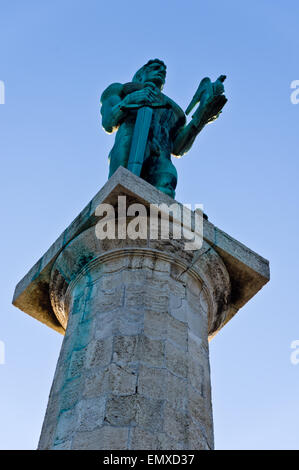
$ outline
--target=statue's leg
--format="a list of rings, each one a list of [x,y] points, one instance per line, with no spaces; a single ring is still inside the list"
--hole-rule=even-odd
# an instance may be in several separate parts
[[[170,156],[161,154],[160,156],[154,157],[149,158],[145,161],[142,172],[141,177],[147,181],[161,191],[166,194],[173,198],[175,197],[175,191],[177,183],[177,172],[175,167],[171,161]]]
[[[109,158],[109,179],[115,171],[121,166],[127,168],[128,164],[129,156],[131,145],[133,131],[133,127],[128,125],[126,126],[122,125],[122,127],[117,132],[114,145],[110,153]]]
[[[170,196],[170,197],[175,198],[175,190],[177,182],[177,177],[175,177],[173,173],[163,172],[165,173],[161,174],[155,187],[164,193]]]
[[[109,158],[109,179],[113,174],[119,167],[120,166],[127,168],[128,160],[128,152],[123,148],[116,148],[115,150],[115,146],[114,146],[110,153]]]

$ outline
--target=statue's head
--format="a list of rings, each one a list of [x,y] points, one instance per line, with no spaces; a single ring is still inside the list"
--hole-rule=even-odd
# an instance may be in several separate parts
[[[166,74],[166,66],[162,60],[155,59],[150,60],[137,71],[134,76],[132,81],[142,83],[151,82],[155,84],[159,89],[162,89],[165,82]]]

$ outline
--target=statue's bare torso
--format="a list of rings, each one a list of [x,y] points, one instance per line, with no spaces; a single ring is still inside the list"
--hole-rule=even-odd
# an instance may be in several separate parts
[[[161,91],[165,82],[166,72],[166,65],[158,59],[150,61],[137,71],[133,78],[133,81],[125,84],[115,83],[109,86],[102,95],[101,100],[102,106],[101,110],[103,127],[108,133],[117,132],[114,145],[109,155],[110,164],[109,177],[121,166],[128,167],[130,153],[138,109],[145,107],[152,108],[152,115],[147,140],[144,139],[145,149],[140,167],[139,175],[154,186],[174,198],[177,181],[177,172],[171,160],[171,155],[181,157],[190,149],[196,137],[206,124],[217,118],[226,101],[223,94],[224,89],[221,80],[218,80],[213,85],[209,78],[203,79],[189,107],[191,110],[199,101],[203,101],[195,112],[190,122],[186,125],[186,116],[181,108]],[[203,100],[202,96],[206,96],[206,100]]]
[[[171,161],[171,155],[173,152],[173,143],[177,132],[179,128],[185,125],[186,119],[183,110],[172,100],[160,91],[157,103],[161,107],[157,108],[153,108],[153,115],[147,143],[143,168],[141,177],[172,197],[177,183],[177,173],[175,167]],[[120,121],[117,131],[114,145],[109,155],[110,166],[109,177],[114,173],[119,166],[127,168],[137,112],[137,109],[127,110],[124,119]],[[119,97],[120,101],[124,93],[122,89],[128,85],[112,84],[106,91],[106,100],[113,89],[114,101]],[[107,132],[112,131],[108,127]]]

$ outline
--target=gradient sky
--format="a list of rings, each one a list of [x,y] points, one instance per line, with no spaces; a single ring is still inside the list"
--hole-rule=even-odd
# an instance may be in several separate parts
[[[271,280],[210,343],[216,449],[299,449],[298,422],[299,365],[291,364],[291,342],[299,338],[298,283],[298,194],[299,105],[290,103],[291,82],[299,79],[298,1],[253,0],[249,2],[185,0],[135,0],[107,2],[99,0],[0,0],[0,78],[5,84],[6,103],[0,107],[1,205],[2,230],[1,235],[0,338],[5,344],[5,364],[0,366],[0,449],[36,449],[62,339],[60,335],[11,305],[15,285],[106,182],[108,169],[107,156],[115,138],[102,132],[99,114],[99,96],[109,83],[130,81],[136,70],[150,58],[159,57],[167,63],[168,75],[164,92],[185,109],[202,78],[208,75],[214,80],[221,74],[227,74],[225,85],[228,101],[219,120],[205,128],[187,156],[174,161],[179,175],[176,200],[191,204],[202,203],[211,222],[270,261]]]

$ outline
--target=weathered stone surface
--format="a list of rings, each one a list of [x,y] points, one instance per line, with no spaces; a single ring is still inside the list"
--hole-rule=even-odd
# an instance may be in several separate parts
[[[50,248],[46,253],[32,268],[16,287],[13,300],[14,305],[51,327],[62,333],[64,329],[57,320],[49,299],[49,287],[51,270],[57,257],[68,243],[84,230],[96,224],[95,209],[100,203],[115,203],[119,194],[134,196],[136,202],[140,201],[146,205],[164,203],[170,205],[174,203],[173,199],[158,190],[143,180],[121,166],[92,200]],[[269,262],[216,227],[209,220],[204,220],[204,239],[213,246],[216,251],[221,257],[228,271],[232,288],[231,297],[231,307],[226,313],[228,321],[269,279]],[[124,240],[121,246],[126,246]],[[194,212],[192,218],[194,226]],[[118,242],[114,239],[114,246]],[[212,330],[210,334],[216,334]]]
[[[55,445],[59,444],[67,440],[71,439],[73,435],[77,425],[77,414],[75,408],[71,408],[71,409],[63,411],[59,414],[56,430],[54,444]]]
[[[59,396],[54,437],[51,444],[48,437],[40,440],[40,448],[60,448],[66,443],[74,448],[84,448],[83,440],[87,438],[86,448],[105,448],[103,433],[108,433],[107,429],[121,429],[128,438],[125,448],[143,447],[140,440],[142,435],[147,436],[147,445],[156,449],[171,448],[190,448],[188,431],[191,420],[205,428],[205,436],[211,435],[212,415],[206,410],[211,410],[209,389],[209,371],[207,343],[207,329],[208,317],[200,303],[201,281],[198,277],[198,290],[193,281],[188,283],[189,275],[184,275],[185,288],[181,288],[181,282],[170,279],[174,271],[166,266],[173,263],[172,258],[159,264],[156,251],[153,264],[144,260],[153,259],[153,253],[133,251],[129,253],[130,262],[118,261],[117,257],[112,258],[113,265],[110,270],[108,263],[97,263],[94,256],[88,272],[93,281],[89,286],[80,280],[74,284],[75,299],[79,299],[77,286],[82,285],[82,298],[76,303],[72,298],[72,290],[68,288],[64,303],[62,293],[54,305],[60,305],[60,312],[71,310],[69,322],[73,334],[66,334],[55,376],[60,383],[59,387],[54,386],[49,401],[49,409],[53,406],[52,401]],[[149,274],[150,266],[153,272],[156,266],[163,270],[163,280],[158,280]],[[97,297],[107,294],[109,299],[115,293],[116,299],[109,309],[109,302],[99,302]],[[56,262],[57,266],[65,266],[62,253]],[[82,312],[77,312],[78,302],[82,305]],[[109,270],[112,277],[112,284],[108,283]],[[174,294],[176,282],[179,296]],[[86,238],[91,246],[90,232]],[[75,239],[75,246],[83,243]],[[140,274],[136,277],[136,265]],[[188,284],[192,287],[192,292],[188,290]],[[158,292],[161,285],[162,293]]]
[[[110,291],[106,292],[102,290],[101,295],[96,295],[94,298],[95,306],[92,307],[97,311],[102,312],[114,310],[122,305],[123,301],[123,299],[124,291],[122,287],[119,288],[115,289],[111,292]]]
[[[157,435],[143,429],[139,427],[135,427],[132,431],[131,444],[131,449],[138,450],[155,450],[159,448],[158,440]]]
[[[133,366],[128,365],[122,366],[118,364],[112,363],[109,368],[109,388],[112,394],[119,395],[130,395],[134,394],[136,390],[137,376],[137,368]]]
[[[85,432],[78,432],[75,437],[72,443],[72,449],[81,450],[96,450],[100,449],[105,450],[127,450],[128,434],[128,428],[114,427],[104,426],[101,428],[93,431]]]
[[[167,372],[166,369],[155,368],[144,365],[139,365],[138,386],[138,393],[144,396],[155,399],[165,399],[166,385],[166,376]]]
[[[99,397],[109,392],[109,367],[107,367],[102,369],[98,368],[92,370],[88,372],[85,378],[84,386],[83,391],[83,396],[87,398]]]
[[[52,450],[71,450],[71,440],[65,440],[60,443],[54,444]]]
[[[162,431],[163,427],[163,409],[164,405],[163,400],[159,399],[149,399],[145,397],[140,396],[136,402],[137,407],[138,405],[136,416],[136,423],[143,428],[150,431],[154,432],[158,432]]]
[[[110,312],[98,313],[95,318],[95,323],[94,327],[95,331],[95,338],[97,339],[101,339],[101,340],[114,335],[116,330],[115,321],[115,312],[114,311]]]
[[[50,420],[46,416],[43,424],[38,446],[39,449],[47,450],[52,448],[55,434],[56,430],[56,421]]]
[[[140,244],[126,240],[104,243],[96,239],[95,230],[94,204],[106,201],[115,203],[120,192],[129,195],[131,200],[149,203],[168,202],[152,187],[150,192],[145,182],[121,169],[110,179],[108,187],[94,199],[82,220],[77,220],[45,256],[37,267],[21,282],[16,291],[16,304],[58,330],[53,317],[53,312],[67,329],[56,369],[39,446],[40,449],[189,449],[213,449],[213,431],[208,341],[238,309],[267,281],[268,263],[205,221],[205,240],[203,248],[196,256],[184,253],[181,241],[165,240]],[[47,317],[41,305],[45,294],[52,298]],[[42,291],[36,287],[41,278],[44,282]]]
[[[97,397],[89,398],[81,400],[78,405],[78,416],[77,427],[76,431],[91,431],[102,426],[105,414],[106,396],[99,396]]]
[[[178,377],[171,372],[167,372],[166,378],[165,391],[165,397],[167,401],[173,408],[183,410],[187,410],[188,406],[188,397],[187,388],[189,380]]]
[[[139,338],[136,334],[135,336],[115,336],[113,346],[113,361],[119,364],[136,363],[138,360],[138,348]]]
[[[188,322],[189,325],[172,317],[173,316],[167,315],[167,338],[176,345],[180,347],[186,351],[187,350],[188,336],[188,326],[191,327],[193,326]],[[197,311],[196,321],[198,317],[200,322],[200,316]]]
[[[175,346],[171,343],[167,341],[165,346],[166,366],[170,372],[171,372],[175,375],[185,378],[188,376],[188,358],[185,351]]]
[[[96,339],[90,342],[87,353],[87,358],[86,363],[88,368],[95,367],[103,367],[110,363],[112,359],[112,338],[107,338],[103,339]]]
[[[68,379],[72,379],[76,377],[81,375],[83,369],[85,364],[86,354],[86,348],[82,348],[84,349],[77,350],[73,350],[71,354],[70,364],[69,365],[67,377]]]
[[[159,367],[163,367],[165,363],[164,356],[164,342],[160,340],[151,339],[144,335],[140,335],[139,340],[139,359],[149,365]]]
[[[137,426],[132,431],[132,435],[130,448],[138,450],[159,450],[163,449],[172,450],[179,450],[183,449],[182,443],[177,441],[163,432],[159,433],[152,433],[141,428]]]
[[[192,420],[190,420],[188,428],[188,435],[189,449],[194,450],[194,449],[201,450],[209,450],[213,449],[214,444],[212,440],[210,443],[208,442],[204,431],[203,428]]]
[[[66,411],[74,407],[77,403],[81,395],[83,385],[82,382],[81,377],[77,377],[72,380],[66,380],[59,394],[60,398],[60,410]]]
[[[115,426],[136,426],[137,396],[135,395],[131,395],[129,396],[112,396],[108,399],[106,407],[105,422],[108,424]]]
[[[173,438],[177,441],[188,441],[188,429],[190,418],[187,413],[177,408],[172,407],[169,403],[166,403],[164,411],[164,430],[169,436]]]
[[[165,339],[167,332],[167,312],[153,310],[146,308],[144,315],[144,332],[147,337],[155,339]]]

